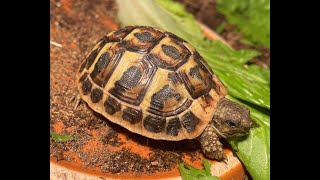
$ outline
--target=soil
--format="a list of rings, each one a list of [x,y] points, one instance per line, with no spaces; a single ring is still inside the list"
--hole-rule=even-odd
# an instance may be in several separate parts
[[[225,28],[220,34],[228,44],[235,49],[239,50],[242,49],[253,49],[259,51],[261,55],[252,60],[247,64],[256,64],[262,67],[266,68],[270,67],[270,48],[266,48],[250,45],[245,44],[241,42],[243,35],[237,31],[235,26],[227,22],[225,16],[217,11],[216,4],[216,0],[204,0],[200,1],[196,0],[175,0],[181,3],[185,6],[186,10],[194,15],[196,19],[209,27],[215,31],[223,22],[225,24]]]
[[[50,0],[50,116],[50,131],[55,133],[69,135],[76,139],[68,142],[55,142],[51,137],[50,142],[50,157],[51,161],[58,162],[66,166],[82,168],[90,170],[95,173],[99,174],[107,173],[122,174],[124,178],[127,174],[141,176],[164,172],[178,175],[177,167],[177,163],[185,161],[197,168],[203,168],[200,160],[203,156],[198,142],[194,140],[186,140],[178,142],[160,141],[152,140],[137,134],[132,133],[120,126],[110,122],[99,114],[92,111],[82,100],[78,101],[78,93],[75,82],[76,76],[76,72],[80,64],[85,56],[102,36],[118,28],[118,24],[115,17],[117,9],[116,4],[114,0],[86,0],[82,1],[70,0]],[[230,150],[226,147],[225,152],[230,154]]]

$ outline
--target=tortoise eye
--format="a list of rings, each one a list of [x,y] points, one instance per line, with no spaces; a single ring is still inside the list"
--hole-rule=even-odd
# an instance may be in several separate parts
[[[227,121],[228,126],[232,128],[235,128],[237,126],[236,123],[235,123],[231,121]]]

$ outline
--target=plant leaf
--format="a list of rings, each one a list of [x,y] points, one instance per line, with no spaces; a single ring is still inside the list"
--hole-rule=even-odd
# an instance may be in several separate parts
[[[206,173],[208,176],[211,176],[211,168],[210,170],[211,165],[209,161],[208,161],[203,158],[201,158],[201,162],[203,163]]]
[[[52,139],[56,142],[65,142],[74,140],[75,138],[69,135],[58,134],[53,132],[50,132],[50,135]]]
[[[221,179],[216,176],[211,176],[210,167],[211,166],[209,162],[203,159],[201,161],[204,163],[205,169],[197,169],[183,162],[178,164],[181,176],[183,180],[199,180],[197,179],[206,180],[219,180]],[[209,174],[208,172],[209,170]]]
[[[244,1],[234,0],[217,0],[217,7],[218,11],[225,15],[229,23],[236,25],[237,29],[244,34],[246,38],[244,42],[251,44],[262,45],[268,47],[270,46],[270,0],[248,0]]]

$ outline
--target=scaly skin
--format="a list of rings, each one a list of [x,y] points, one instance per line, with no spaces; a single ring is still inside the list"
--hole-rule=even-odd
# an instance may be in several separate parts
[[[222,160],[227,158],[224,152],[223,151],[223,146],[221,142],[220,144],[219,137],[215,131],[215,130],[212,124],[210,123],[205,129],[201,135],[200,138],[200,142],[202,150],[206,155],[208,157],[212,159]]]
[[[224,98],[219,104],[216,112],[211,122],[207,126],[203,132],[198,138],[200,142],[202,149],[206,156],[212,159],[221,160],[226,159],[226,156],[223,151],[222,144],[219,140],[220,137],[226,138],[231,137],[236,137],[243,136],[249,133],[252,122],[250,118],[250,112],[246,107],[236,103]]]

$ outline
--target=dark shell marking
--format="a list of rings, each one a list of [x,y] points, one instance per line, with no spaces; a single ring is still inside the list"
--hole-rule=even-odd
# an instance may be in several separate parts
[[[135,124],[141,121],[142,119],[142,111],[140,110],[134,109],[129,107],[125,109],[124,108],[122,118],[127,121],[131,123],[131,124]]]
[[[169,111],[165,111],[160,109],[150,108],[147,109],[147,111],[156,115],[164,117],[168,117],[177,115],[189,108],[192,104],[193,101],[189,99],[185,99],[187,100],[183,101],[179,107],[175,107],[175,108]]]
[[[189,76],[191,76],[192,78],[196,78],[195,77],[202,81],[204,81],[202,76],[201,75],[199,71],[199,66],[194,66],[196,67],[190,68]]]
[[[101,86],[102,84],[102,78],[104,78],[100,76],[102,76],[101,72],[105,70],[105,69],[109,63],[111,59],[110,54],[109,52],[104,52],[99,58],[97,62],[94,67],[94,68],[90,75],[93,80],[97,85]],[[101,75],[99,76],[97,78],[97,75]]]
[[[134,35],[140,42],[145,43],[150,42],[154,40],[154,38],[150,32],[143,32],[141,33],[135,33]]]
[[[197,51],[196,53],[195,51],[194,58],[201,68],[203,70],[209,75],[209,79],[212,87],[210,88],[212,88],[219,94],[221,93],[219,88],[215,83],[214,81],[211,81],[212,77],[213,77],[214,73],[210,67],[207,63],[200,55]]]
[[[183,83],[183,82],[179,76],[176,72],[172,72],[168,74],[168,78],[170,82],[171,81],[173,85],[175,85]]]
[[[111,41],[108,41],[107,37],[104,37],[99,41],[100,43],[98,47],[97,50],[99,53],[100,51],[106,44],[110,42]]]
[[[130,66],[123,74],[123,75],[120,80],[116,81],[115,86],[115,87],[119,89],[119,91],[124,91],[128,89],[130,89],[136,86],[137,86],[138,83],[142,76],[142,72],[139,67],[134,66]]]
[[[108,64],[104,71],[101,72],[102,82],[102,87],[105,87],[114,71],[116,68],[124,53],[125,53],[125,49],[123,49],[121,45],[117,45],[121,48],[114,52],[114,54],[111,60]]]
[[[135,28],[132,26],[127,26],[127,27],[120,29],[114,32],[112,35],[117,36],[121,35],[125,36]]]
[[[128,26],[122,29],[120,29],[114,32],[109,36],[107,37],[107,41],[110,42],[122,42],[123,39],[135,28],[137,27],[132,26]]]
[[[162,33],[152,28],[145,27],[141,27],[139,30],[139,32],[135,32],[133,31],[134,34],[131,36],[127,35],[123,42],[123,43],[127,50],[130,51],[142,53],[149,53],[159,42],[163,37],[165,37]]]
[[[165,32],[165,34],[171,38],[176,40],[177,41],[184,42],[188,42],[186,41],[181,38],[170,32]]]
[[[86,66],[87,62],[87,59],[85,59],[82,63],[80,67],[79,72],[82,72]]]
[[[195,61],[198,65],[189,68],[189,72],[186,71],[188,70],[181,70],[180,69],[179,74],[186,88],[191,95],[193,99],[196,99],[203,95],[208,94],[214,85],[211,74],[204,67],[204,66]]]
[[[194,54],[194,58],[198,63],[201,67],[203,69],[205,69],[205,71],[209,72],[212,76],[214,73],[210,67],[207,63],[200,55],[198,52],[195,52]]]
[[[110,89],[109,92],[114,96],[120,100],[124,102],[138,106],[140,104],[144,97],[147,90],[150,85],[154,75],[157,69],[157,67],[153,64],[145,57],[141,59],[140,58],[140,63],[137,63],[137,66],[133,66],[129,68],[125,71],[120,79],[121,80],[116,81],[115,84],[114,88]]]
[[[94,49],[89,55],[82,63],[80,67],[79,72],[82,72],[86,66],[87,70],[88,69],[90,68],[96,57],[100,51],[106,44],[107,43],[105,39],[105,37],[103,38],[98,42],[100,43],[98,47],[99,48]]]
[[[196,126],[199,122],[200,120],[191,112],[187,112],[186,114],[182,116],[182,121],[181,119],[182,126],[186,129],[188,133],[190,133],[194,132]]]
[[[116,44],[113,51],[112,50],[108,50],[100,55],[99,59],[97,60],[91,73],[90,74],[91,79],[95,82],[94,83],[101,87],[105,87],[111,76],[118,64],[121,59],[121,58],[125,51],[121,44]]]
[[[180,57],[181,55],[177,48],[173,47],[175,46],[165,45],[163,44],[161,47],[163,52],[168,56],[174,59],[176,59]]]
[[[120,103],[115,99],[111,97],[108,97],[104,103],[105,109],[105,110],[108,114],[112,115],[117,112],[120,111],[121,107]]]
[[[191,106],[192,102],[193,101],[183,97],[173,89],[168,86],[170,85],[166,85],[156,93],[152,95],[151,99],[150,106],[147,110],[147,111],[156,115],[165,117],[172,116],[179,114],[187,109]],[[170,109],[169,112],[166,108]]]
[[[162,132],[165,128],[166,122],[165,118],[158,117],[149,115],[143,120],[143,125],[145,128],[147,130],[151,132],[158,133]]]
[[[87,62],[86,68],[89,69],[94,61],[98,54],[98,49],[96,49],[92,51],[88,57]]]
[[[88,77],[87,79],[85,79],[82,85],[82,91],[83,95],[88,95],[91,91],[92,87],[92,83],[90,81]]]
[[[175,40],[176,39],[170,39],[170,42],[166,44],[161,44],[161,48],[152,51],[152,53],[148,55],[153,62],[159,67],[165,69],[175,71],[182,65],[185,63],[191,54],[187,48],[180,42]]]
[[[86,68],[88,69],[93,65],[95,58],[99,58],[95,64],[93,69],[91,73],[90,74],[91,79],[95,82],[94,83],[101,87],[105,87],[113,72],[117,66],[122,56],[126,50],[125,50],[121,44],[115,44],[113,48],[113,52],[112,50],[108,50],[98,57],[99,52],[102,48],[95,49],[89,56],[86,61]]]
[[[217,93],[217,94],[221,94],[219,87],[218,87],[214,81],[212,81],[212,79],[214,75],[214,73],[210,67],[207,63],[200,55],[198,52],[195,52],[194,55],[194,59],[198,64],[200,68],[204,71],[207,76],[208,74],[208,79],[210,87],[208,87],[209,92],[212,87]]]
[[[207,104],[211,104],[214,100],[210,94],[207,94],[202,97],[206,103]]]
[[[182,98],[180,94],[174,91],[174,89],[170,88],[169,85],[165,85],[162,89],[151,97],[151,107],[154,109],[160,110],[164,108],[164,102],[172,98],[178,101]]]
[[[181,128],[181,124],[179,118],[174,118],[170,120],[169,120],[166,130],[166,134],[172,136],[177,136],[179,131]]]
[[[92,102],[95,103],[97,103],[101,101],[103,95],[103,91],[100,89],[96,88],[92,90],[91,93],[90,97]]]
[[[81,77],[80,76],[79,82],[83,83],[86,78],[87,78],[88,74],[86,71]]]

